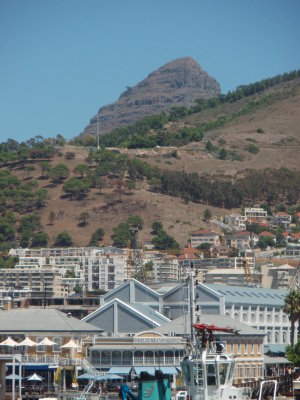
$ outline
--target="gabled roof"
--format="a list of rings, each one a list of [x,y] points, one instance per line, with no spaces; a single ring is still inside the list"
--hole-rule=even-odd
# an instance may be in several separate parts
[[[66,314],[56,309],[21,309],[19,308],[8,311],[0,311],[0,333],[9,332],[20,332],[24,333],[37,332],[67,332],[71,334],[78,332],[89,332],[98,333],[102,331],[94,326]]]
[[[104,300],[105,302],[106,298],[112,299],[110,298],[117,298],[119,293],[126,287],[130,287],[130,282],[133,282],[135,286],[139,287],[146,292],[150,293],[157,297],[161,296],[159,293],[152,289],[148,286],[137,280],[133,278],[132,278],[122,283],[122,284],[106,293],[105,295],[101,296]]]
[[[111,307],[111,305],[116,304],[117,306],[121,306],[126,309],[132,314],[135,314],[150,322],[154,325],[159,326],[169,321],[169,319],[157,311],[150,307],[146,305],[140,304],[130,304],[123,301],[117,298],[115,298],[110,301],[106,303],[93,312],[82,319],[82,321],[90,322],[93,318],[99,315]]]

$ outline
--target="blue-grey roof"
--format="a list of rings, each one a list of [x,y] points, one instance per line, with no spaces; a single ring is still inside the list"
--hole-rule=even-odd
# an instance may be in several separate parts
[[[134,303],[135,304],[129,304],[127,303],[129,306],[141,313],[147,317],[153,320],[160,325],[164,324],[169,321],[169,319],[157,311],[156,311],[152,308],[146,305]]]
[[[266,354],[270,353],[274,355],[279,355],[284,354],[285,356],[285,350],[287,345],[285,344],[268,344],[264,345],[264,354]]]
[[[0,311],[0,334],[7,333],[25,333],[27,334],[31,332],[67,332],[71,334],[75,332],[99,333],[100,329],[88,323],[79,320],[56,309],[42,309],[32,309],[18,308],[7,311]]]
[[[241,303],[270,306],[280,306],[280,307],[284,304],[284,300],[288,292],[287,290],[269,289],[253,287],[243,286],[232,286],[226,285],[208,284],[204,285],[224,296],[226,304],[232,304]]]

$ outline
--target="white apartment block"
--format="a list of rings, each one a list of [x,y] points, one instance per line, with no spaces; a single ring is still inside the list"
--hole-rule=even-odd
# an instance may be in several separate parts
[[[266,222],[267,218],[267,211],[257,206],[255,206],[251,208],[245,208],[245,212],[244,213],[247,220],[253,220],[259,222]]]
[[[127,257],[126,253],[120,254],[101,254],[101,253],[94,257],[84,257],[83,262],[84,271],[85,275],[85,285],[88,290],[101,290],[108,291],[117,287],[124,282],[127,276]]]
[[[146,251],[144,254],[144,265],[151,262],[152,264],[151,270],[145,271],[147,278],[147,282],[151,281],[153,283],[165,281],[178,281],[178,261],[177,257],[171,255],[158,252],[154,251]]]
[[[7,269],[0,269],[0,283],[4,289],[17,287],[30,290],[32,297],[41,295],[46,292],[49,297],[66,297],[68,294],[62,282],[62,276],[59,269],[50,266],[26,265],[16,265],[15,268]]]
[[[225,215],[224,222],[227,224],[235,228],[240,231],[242,231],[246,230],[246,220],[247,220],[246,216],[241,215],[237,214],[231,214],[226,216]]]

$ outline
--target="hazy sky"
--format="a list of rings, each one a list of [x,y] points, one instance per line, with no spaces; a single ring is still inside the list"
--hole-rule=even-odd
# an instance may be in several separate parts
[[[72,138],[80,133],[100,107],[116,100],[127,86],[133,86],[155,69],[177,57],[192,56],[206,71],[220,82],[223,92],[234,89],[237,85],[249,83],[281,73],[300,68],[300,0],[110,0],[0,0],[0,142],[10,138],[21,141],[40,134],[46,137],[61,134],[67,138]]]

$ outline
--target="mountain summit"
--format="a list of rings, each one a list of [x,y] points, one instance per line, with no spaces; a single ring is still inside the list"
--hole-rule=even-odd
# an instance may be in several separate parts
[[[126,91],[121,94],[118,100],[114,103],[101,107],[96,115],[90,120],[90,124],[84,130],[83,134],[96,134],[99,120],[99,133],[108,132],[115,128],[127,125],[148,115],[158,114],[163,111],[167,113],[173,106],[191,106],[195,99],[200,98],[207,99],[215,96],[221,93],[220,86],[216,80],[207,74],[195,60],[190,57],[185,57],[169,62],[148,75],[148,77],[133,87],[127,87]]]

